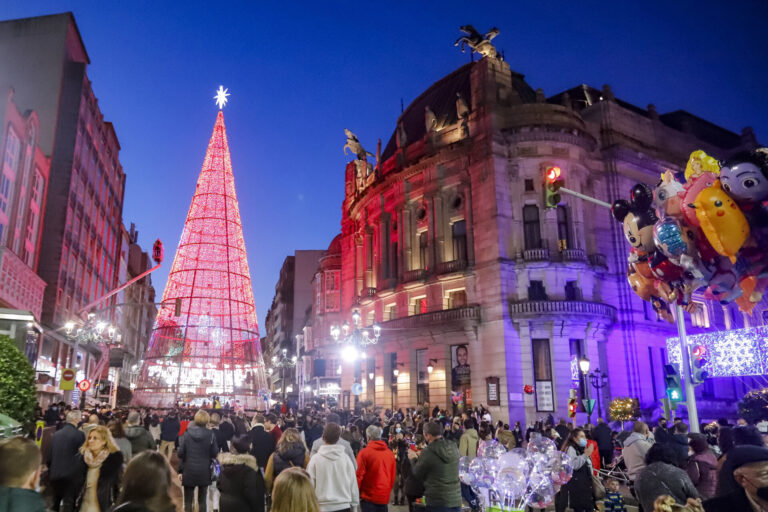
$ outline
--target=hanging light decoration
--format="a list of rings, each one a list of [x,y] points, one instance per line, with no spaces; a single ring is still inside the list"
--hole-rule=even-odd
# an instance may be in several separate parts
[[[708,356],[704,368],[711,377],[724,377],[762,375],[768,374],[768,326],[712,332],[687,336],[687,342],[689,346],[703,346]],[[667,349],[671,363],[679,366],[681,361],[679,338],[667,338]]]
[[[330,333],[334,340],[342,345],[341,352],[342,359],[349,362],[352,362],[358,359],[365,359],[366,355],[364,350],[366,346],[378,343],[381,333],[381,327],[375,322],[371,328],[360,327],[360,315],[359,311],[355,310],[352,315],[354,325],[352,329],[347,321],[340,327],[335,324],[331,326]]]

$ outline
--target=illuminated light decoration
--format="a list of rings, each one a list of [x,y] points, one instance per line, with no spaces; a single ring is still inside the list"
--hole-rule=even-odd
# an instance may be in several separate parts
[[[706,371],[709,377],[725,377],[763,375],[768,374],[768,326],[762,326],[751,328],[714,332],[687,336],[688,345],[692,347],[703,347],[706,361],[703,367]],[[677,337],[667,339],[667,349],[671,363],[680,367],[681,359],[679,342]]]
[[[229,96],[228,89],[222,88],[224,87],[220,85],[219,89],[216,92],[216,96],[214,96],[216,103],[220,110],[226,105]]]
[[[621,397],[611,400],[609,407],[609,415],[611,420],[620,422],[636,420],[640,415],[638,400],[633,398],[625,397]]]
[[[265,369],[260,348],[257,318],[223,114],[219,110],[204,161],[164,292],[134,393],[134,404],[153,407],[171,406],[179,400],[201,402],[215,396],[248,410],[265,409],[269,395]],[[215,96],[220,109],[226,103],[227,91],[221,87]],[[176,308],[178,298],[182,307]]]

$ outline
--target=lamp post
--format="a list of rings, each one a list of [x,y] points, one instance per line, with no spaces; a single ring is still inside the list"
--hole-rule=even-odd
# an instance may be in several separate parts
[[[281,375],[282,385],[283,403],[286,404],[286,395],[287,391],[285,377],[285,370],[295,367],[297,362],[297,356],[288,357],[287,353],[287,349],[283,348],[281,351],[281,357],[273,356],[272,361],[274,367],[280,369]],[[269,371],[270,375],[273,372]]]
[[[590,374],[589,378],[592,386],[596,389],[596,393],[598,409],[598,417],[602,417],[602,411],[600,397],[600,390],[606,386],[608,382],[608,378],[607,374],[603,373],[598,367]]]
[[[591,418],[590,387],[588,379],[588,375],[590,366],[590,362],[587,357],[580,358],[578,363],[584,380],[584,387],[586,399],[587,400],[585,408],[588,413],[588,424],[591,424]]]
[[[349,361],[353,361],[366,358],[364,350],[366,346],[378,343],[381,333],[381,327],[375,323],[369,328],[361,327],[360,324],[361,317],[359,311],[355,310],[352,315],[353,324],[352,328],[346,320],[341,327],[335,324],[331,326],[330,333],[334,340],[342,345],[342,354],[343,358]]]

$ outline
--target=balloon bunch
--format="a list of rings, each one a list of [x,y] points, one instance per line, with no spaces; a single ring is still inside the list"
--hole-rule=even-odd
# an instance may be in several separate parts
[[[459,463],[459,477],[462,483],[469,485],[478,496],[482,509],[489,512],[523,511],[529,506],[545,508],[553,502],[555,494],[561,486],[569,481],[573,473],[572,461],[566,453],[558,451],[554,441],[534,433],[526,449],[518,448],[507,451],[505,447],[494,440],[480,442],[477,457],[470,461],[468,457],[461,457]]]
[[[637,184],[631,189],[630,200],[616,200],[611,207],[615,219],[622,223],[625,237],[631,246],[627,272],[628,281],[634,292],[644,300],[649,301],[660,316],[672,322],[669,303],[677,303],[692,313],[695,307],[691,300],[693,291],[703,292],[705,298],[723,303],[736,302],[742,311],[751,314],[754,305],[760,301],[768,283],[768,259],[764,256],[768,249],[768,148],[759,148],[748,152],[738,153],[721,164],[701,150],[695,151],[690,155],[684,174],[685,181],[678,181],[672,171],[666,171],[654,189],[644,184]]]

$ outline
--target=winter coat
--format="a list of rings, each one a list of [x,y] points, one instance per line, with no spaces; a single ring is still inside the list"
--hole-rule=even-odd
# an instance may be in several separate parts
[[[182,485],[186,487],[207,486],[211,485],[211,462],[217,455],[219,450],[213,432],[205,427],[192,423],[181,438],[178,453],[179,461],[179,471],[182,475]]]
[[[514,449],[517,445],[517,440],[515,435],[513,431],[507,430],[499,430],[497,433],[497,438],[499,442],[509,450]]]
[[[601,467],[599,450],[597,442],[591,439],[587,441],[587,446],[593,446],[593,450],[591,455],[591,459],[592,467],[594,471],[599,471]]]
[[[336,444],[343,447],[345,452],[348,456],[352,462],[356,471],[357,465],[356,458],[349,442],[341,438],[336,442]],[[322,436],[313,443],[311,451],[310,458],[319,452],[320,448],[325,444],[322,438]]]
[[[107,511],[115,502],[119,493],[119,488],[123,462],[123,457],[122,452],[118,451],[109,454],[100,467],[96,492],[98,504],[101,511]],[[78,453],[74,461],[74,470],[76,475],[75,484],[78,494],[76,501],[76,509],[79,510],[85,493],[87,475],[89,468],[84,459],[82,454]]]
[[[265,508],[265,484],[256,460],[252,455],[223,452],[218,457],[221,467],[221,473],[216,485],[220,493],[219,512],[263,512]]]
[[[226,441],[231,441],[233,438],[235,433],[235,429],[231,422],[227,421],[222,421],[220,425],[219,424],[219,429],[223,435],[223,436]],[[223,451],[223,446],[222,449]]]
[[[175,442],[178,438],[181,425],[178,416],[166,416],[163,420],[161,424],[161,433],[160,437],[161,441]]]
[[[267,490],[271,492],[274,480],[283,470],[292,467],[297,467],[306,468],[309,461],[309,455],[303,444],[299,443],[293,443],[285,448],[282,453],[276,451],[269,457],[264,474],[264,478]]]
[[[147,429],[139,425],[125,427],[126,438],[130,441],[133,455],[134,456],[145,450],[156,450],[156,442]]]
[[[558,424],[558,425],[554,427],[554,429],[557,433],[560,438],[561,442],[566,440],[569,436],[570,432],[566,424]]]
[[[236,416],[231,419],[236,434],[239,435],[248,434],[248,426],[244,417]]]
[[[715,496],[717,485],[717,459],[709,449],[704,452],[694,454],[690,459],[686,467],[686,471],[700,495],[703,501]]]
[[[668,441],[668,445],[672,447],[676,455],[677,463],[678,467],[685,468],[688,460],[689,442],[689,437],[685,434],[673,434]]]
[[[413,476],[424,483],[426,502],[432,506],[461,507],[461,490],[458,475],[458,462],[460,455],[454,444],[441,438],[437,438],[433,441],[422,451],[416,464],[413,468]]]
[[[312,447],[314,442],[322,437],[323,430],[322,426],[318,423],[314,423],[311,427],[305,430],[305,440],[308,447]]]
[[[743,488],[739,487],[736,491],[704,501],[703,505],[705,512],[730,512],[743,511],[747,512],[753,510],[746,493]]]
[[[115,443],[122,453],[125,462],[130,461],[133,455],[131,442],[125,437],[121,437],[119,438],[114,438]]]
[[[357,457],[357,483],[360,490],[360,498],[375,504],[385,505],[389,503],[390,494],[394,485],[396,464],[395,456],[384,441],[376,440],[370,442],[365,448],[360,451]]]
[[[629,480],[633,481],[639,473],[645,466],[645,455],[652,445],[652,443],[646,439],[645,435],[638,433],[632,432],[625,441],[622,453],[627,469]]]
[[[613,450],[612,429],[606,423],[602,422],[595,427],[593,431],[593,436],[598,445],[598,449],[601,451]]]
[[[320,447],[316,455],[312,456],[307,467],[307,471],[314,486],[321,512],[330,512],[347,508],[357,508],[359,500],[359,494],[355,472],[355,469],[349,460],[344,447],[337,443],[332,445],[324,445]]]
[[[52,481],[71,479],[74,475],[72,463],[78,453],[80,446],[85,442],[85,435],[73,425],[69,423],[65,423],[60,430],[54,433],[50,441],[50,450],[46,464],[49,469],[49,479]]]
[[[471,460],[477,456],[478,445],[479,441],[478,432],[474,429],[467,429],[461,437],[459,444],[459,450],[460,456],[467,456]]]
[[[214,434],[218,446],[220,451],[228,453],[229,449],[225,432],[221,431],[220,427],[218,428],[213,428],[212,431]]]
[[[272,437],[265,429],[263,425],[257,424],[250,430],[249,435],[252,443],[251,450],[251,454],[255,457],[260,468],[264,468],[267,464],[270,456],[275,450],[275,444]]]
[[[663,495],[670,495],[680,504],[685,504],[688,498],[698,498],[699,494],[688,475],[685,471],[675,466],[662,462],[655,462],[642,469],[635,479],[634,489],[637,497],[644,510],[654,510],[654,500]]]
[[[571,478],[568,483],[562,486],[560,491],[556,495],[555,507],[556,511],[561,512],[569,507],[576,511],[583,510],[594,510],[595,506],[593,496],[592,472],[591,461],[590,457],[586,456],[581,448],[578,449],[573,446],[568,446],[566,452],[571,458],[573,469],[573,473]]]
[[[4,512],[45,512],[47,511],[45,502],[40,493],[28,489],[13,487],[0,487],[0,509]]]

